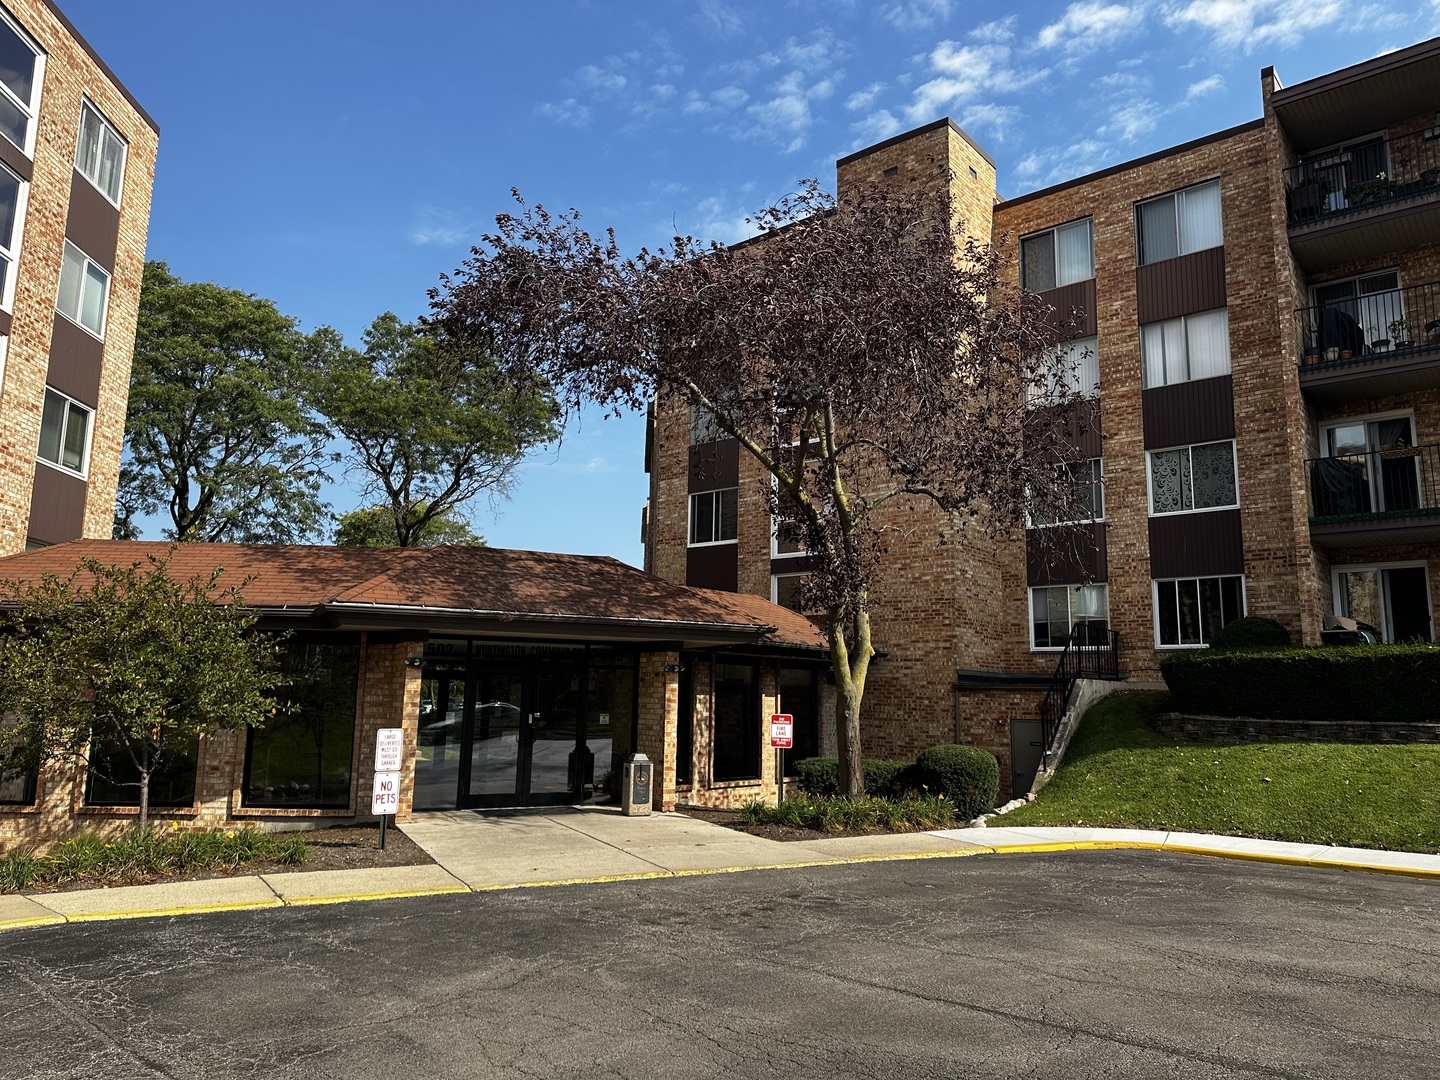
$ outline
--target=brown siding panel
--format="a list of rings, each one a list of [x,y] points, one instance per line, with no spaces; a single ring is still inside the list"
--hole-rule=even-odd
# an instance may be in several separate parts
[[[49,385],[93,408],[97,408],[103,358],[103,343],[75,324],[57,314],[54,319],[47,379]]]
[[[686,586],[734,592],[738,591],[738,544],[718,544],[711,546],[692,547],[687,549],[686,572]]]
[[[1027,414],[1027,426],[1033,437],[1044,438],[1051,434],[1051,424],[1059,426],[1058,440],[1066,442],[1086,458],[1102,457],[1104,452],[1101,425],[1101,406],[1098,398],[1077,399],[1063,406],[1041,406],[1031,409]]]
[[[1150,568],[1153,579],[1240,574],[1244,569],[1244,562],[1240,510],[1218,511],[1157,517],[1149,519]]]
[[[7,139],[0,138],[0,162],[2,162],[27,182],[32,181],[33,169],[33,164],[24,154]]]
[[[1096,336],[1097,332],[1096,281],[1092,278],[1088,280],[1037,293],[1037,297],[1055,310],[1046,320],[1050,325],[1062,327],[1077,310],[1080,314],[1078,322],[1069,329],[1075,336],[1082,337]]]
[[[1232,376],[1226,375],[1150,389],[1143,391],[1143,420],[1145,449],[1150,450],[1234,438],[1235,430]]]
[[[1105,527],[1102,522],[1071,527],[1056,527],[1049,546],[1041,546],[1041,530],[1028,530],[1026,536],[1027,585],[1033,586],[1106,582],[1108,575],[1108,562]]]
[[[119,210],[112,204],[78,171],[73,171],[70,200],[66,223],[66,237],[108,271],[113,273],[119,233]]]
[[[1216,247],[1136,268],[1138,324],[1145,324],[1226,306],[1224,247]]]
[[[770,571],[771,575],[807,573],[813,569],[815,561],[812,555],[772,558],[770,562]]]
[[[739,443],[732,438],[719,441],[691,446],[689,452],[688,492],[698,492],[737,487],[739,482]]]
[[[85,481],[38,462],[35,467],[28,532],[29,537],[48,544],[64,543],[82,536],[87,485]]]

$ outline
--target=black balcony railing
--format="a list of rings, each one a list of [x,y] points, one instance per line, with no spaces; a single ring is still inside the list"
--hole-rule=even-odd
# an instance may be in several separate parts
[[[1040,709],[1044,755],[1042,767],[1049,767],[1056,737],[1076,681],[1082,678],[1116,680],[1120,679],[1119,662],[1119,633],[1102,625],[1091,623],[1080,623],[1075,626],[1058,662]]]
[[[1312,459],[1307,462],[1310,484],[1312,519],[1357,519],[1413,516],[1423,513],[1440,513],[1440,444],[1410,447],[1402,445],[1375,451]]]
[[[1440,281],[1375,292],[1298,309],[1295,316],[1301,363],[1306,367],[1330,368],[1372,363],[1398,353],[1440,348]]]
[[[1432,127],[1398,136],[1374,139],[1318,154],[1284,171],[1289,225],[1295,226],[1349,214],[1428,193],[1440,194],[1440,127]]]

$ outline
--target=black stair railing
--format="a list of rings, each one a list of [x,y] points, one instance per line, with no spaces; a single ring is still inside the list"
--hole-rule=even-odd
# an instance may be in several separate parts
[[[1069,639],[1060,656],[1040,709],[1044,755],[1044,766],[1048,767],[1061,721],[1065,714],[1076,681],[1082,678],[1119,680],[1119,632],[1105,627],[1082,623],[1073,628]]]

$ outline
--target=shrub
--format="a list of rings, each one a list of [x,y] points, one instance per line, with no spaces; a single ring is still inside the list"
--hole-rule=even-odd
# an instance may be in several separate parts
[[[1161,672],[1180,710],[1192,713],[1272,719],[1390,722],[1420,722],[1440,720],[1440,647],[1429,645],[1370,646],[1295,648],[1242,652],[1199,651],[1173,654],[1161,661]]]
[[[801,788],[807,794],[817,796],[833,796],[839,794],[839,777],[838,760],[833,757],[812,757],[795,762],[795,773]],[[866,794],[884,797],[904,791],[903,778],[910,763],[883,759],[867,759],[862,762]]]
[[[994,808],[999,789],[999,768],[995,756],[979,747],[944,744],[922,752],[916,760],[914,775],[929,793],[942,795],[953,804],[955,816],[968,821]]]
[[[1282,647],[1290,644],[1290,635],[1288,630],[1276,620],[1259,616],[1247,616],[1231,622],[1213,635],[1210,644],[1211,649],[1223,650]]]
[[[892,832],[942,828],[954,825],[954,811],[951,801],[934,796],[889,799],[870,796],[859,799],[825,796],[800,795],[786,800],[778,806],[759,800],[748,801],[740,808],[744,819],[750,825],[768,824],[835,832],[879,829]]]

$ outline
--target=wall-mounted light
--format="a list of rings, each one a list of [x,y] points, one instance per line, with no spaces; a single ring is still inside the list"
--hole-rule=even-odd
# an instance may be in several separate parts
[[[675,663],[669,663],[664,666],[664,671],[668,673],[680,673],[683,669],[681,664]]]
[[[406,658],[405,663],[406,667],[421,667],[424,663],[424,658],[413,656]]]

